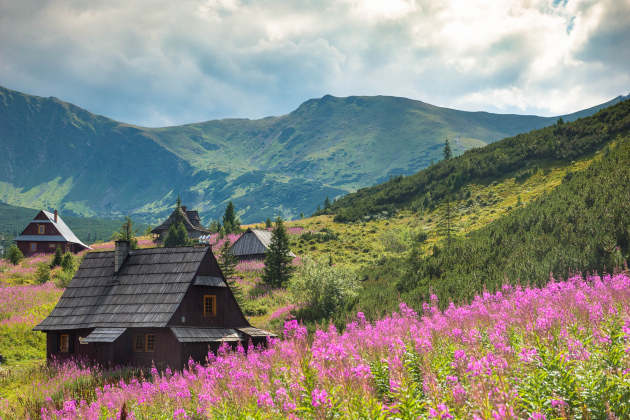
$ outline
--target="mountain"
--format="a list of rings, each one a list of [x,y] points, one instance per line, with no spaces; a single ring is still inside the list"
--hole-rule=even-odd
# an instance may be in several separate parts
[[[568,162],[600,149],[617,136],[630,128],[630,100],[625,100],[598,112],[597,114],[568,123],[556,125],[501,140],[485,147],[467,151],[458,157],[440,162],[409,177],[394,177],[385,183],[361,189],[340,199],[329,207],[314,214],[335,214],[335,221],[344,222],[363,220],[383,212],[391,213],[399,209],[408,207],[432,209],[450,196],[461,194],[466,185],[472,182],[485,183],[511,173],[518,179],[522,180],[536,173],[540,165],[556,161]]]
[[[130,212],[139,220],[154,223],[171,213],[177,194],[189,208],[198,208],[205,223],[219,217],[229,200],[233,200],[243,222],[257,222],[275,214],[291,219],[303,212],[309,215],[326,196],[337,197],[388,179],[390,174],[411,174],[428,166],[432,159],[439,159],[444,138],[451,138],[455,155],[515,134],[550,125],[558,118],[457,111],[403,98],[381,96],[336,98],[329,95],[307,101],[290,114],[256,120],[226,119],[166,128],[144,128],[111,120],[52,97],[42,98],[0,88],[0,200],[10,204],[34,208],[56,208],[69,215],[118,217]]]

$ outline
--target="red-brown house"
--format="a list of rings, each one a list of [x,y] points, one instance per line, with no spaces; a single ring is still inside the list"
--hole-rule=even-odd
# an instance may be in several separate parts
[[[19,236],[14,239],[17,244],[17,246],[24,255],[30,255],[40,253],[54,253],[58,245],[64,252],[71,252],[76,253],[86,249],[91,249],[79,240],[61,218],[58,214],[56,209],[53,214],[42,209],[33,220]]]
[[[267,338],[274,335],[250,325],[233,295],[210,248],[206,246],[130,250],[127,242],[117,240],[115,252],[89,252],[56,306],[46,319],[33,329],[47,333],[47,359],[83,358],[104,366],[128,365],[149,367],[154,363],[160,368],[183,369],[190,358],[201,363],[205,361],[209,350],[216,352],[222,343],[227,342],[234,346],[240,341],[246,348],[250,339],[254,345],[266,343]]]

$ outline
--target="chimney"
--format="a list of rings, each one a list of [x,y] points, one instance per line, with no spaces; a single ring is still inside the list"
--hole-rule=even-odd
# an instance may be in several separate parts
[[[181,207],[184,212],[186,212],[186,206],[183,206]]]
[[[54,211],[54,222],[57,223],[58,213],[56,209]]]
[[[115,256],[114,265],[114,271],[116,275],[119,271],[129,252],[129,242],[120,240],[116,240],[115,243],[115,251],[114,258]]]

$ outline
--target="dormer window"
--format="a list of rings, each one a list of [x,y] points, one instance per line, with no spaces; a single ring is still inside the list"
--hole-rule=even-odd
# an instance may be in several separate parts
[[[43,225],[38,225],[38,234],[44,234],[45,232],[45,226]]]

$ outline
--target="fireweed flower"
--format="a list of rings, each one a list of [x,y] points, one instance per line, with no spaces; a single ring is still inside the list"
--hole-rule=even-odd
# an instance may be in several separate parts
[[[196,415],[203,418],[225,409],[250,415],[256,412],[263,418],[299,418],[306,404],[324,417],[339,409],[339,418],[358,417],[357,407],[373,407],[387,417],[400,412],[398,395],[407,389],[400,384],[415,383],[422,402],[429,404],[413,416],[433,419],[474,418],[484,412],[486,417],[499,419],[520,418],[538,420],[556,417],[573,405],[564,395],[544,395],[549,406],[524,408],[515,414],[512,407],[522,406],[531,379],[538,369],[552,369],[546,362],[558,356],[566,368],[584,371],[588,375],[575,375],[577,379],[605,374],[620,377],[630,371],[630,356],[626,356],[630,335],[630,277],[624,273],[599,277],[574,277],[565,281],[555,281],[540,289],[517,286],[503,287],[500,293],[484,293],[465,306],[450,304],[444,311],[439,310],[436,299],[431,299],[420,314],[404,303],[393,313],[369,323],[361,312],[341,331],[333,325],[322,327],[309,336],[305,326],[294,320],[285,322],[283,339],[270,340],[267,346],[255,348],[250,342],[233,348],[225,342],[216,354],[209,352],[207,363],[190,362],[182,372],[153,368],[147,377],[121,378],[120,371],[90,367],[77,361],[51,364],[51,374],[36,379],[20,393],[42,405],[41,418],[56,420],[115,418],[127,402],[128,419],[157,417],[180,418]],[[602,367],[601,361],[612,346],[617,346],[622,357],[616,370]],[[20,308],[31,304],[23,298],[16,311],[12,303],[0,300],[10,318],[20,317]],[[82,387],[95,390],[89,400],[71,390]],[[10,418],[8,404],[0,399],[0,417]],[[611,339],[610,325],[615,325],[622,339]],[[575,392],[595,392],[582,381]]]

